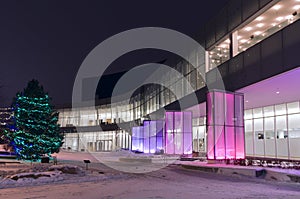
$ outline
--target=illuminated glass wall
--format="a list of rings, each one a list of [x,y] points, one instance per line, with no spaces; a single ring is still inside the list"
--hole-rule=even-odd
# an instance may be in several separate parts
[[[212,91],[207,94],[207,130],[208,128],[207,137],[207,155],[208,159],[241,159],[245,158],[245,142],[244,135],[243,106],[243,95],[241,94],[218,91]]]
[[[166,118],[165,116],[166,121],[165,136],[166,140],[165,141],[165,145],[166,153],[169,154],[191,154],[192,152],[192,113],[190,112],[166,112]]]
[[[134,151],[138,151],[143,152],[144,150],[144,139],[143,128],[145,127],[141,126],[135,126],[137,127],[132,127],[132,150]]]
[[[144,121],[142,126],[133,127],[132,130],[132,150],[134,151],[138,151],[146,153],[153,153],[160,152],[164,149],[163,140],[164,140],[163,135],[163,131],[164,121],[162,120],[157,120],[153,121]]]

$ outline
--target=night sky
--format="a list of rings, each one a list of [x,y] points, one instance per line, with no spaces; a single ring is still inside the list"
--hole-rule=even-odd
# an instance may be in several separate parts
[[[18,91],[22,91],[28,81],[34,78],[40,81],[53,100],[54,104],[58,106],[71,103],[72,88],[77,71],[87,54],[97,45],[109,37],[122,31],[134,28],[151,26],[169,28],[179,31],[196,39],[204,23],[210,19],[226,4],[227,0],[216,0],[206,1],[202,0],[178,1],[169,0],[145,1],[137,0],[101,1],[83,0],[79,1],[69,0],[28,0],[24,1],[4,0],[0,2],[0,65],[1,69],[0,84],[0,107],[10,106],[13,97]],[[150,61],[157,62],[167,58],[167,53],[157,52],[137,52],[123,57],[116,61],[108,73],[124,71],[130,65],[146,63]]]

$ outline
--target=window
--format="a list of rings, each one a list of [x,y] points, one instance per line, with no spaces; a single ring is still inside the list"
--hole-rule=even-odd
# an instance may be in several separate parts
[[[268,117],[270,118],[266,118],[264,119],[264,123],[265,135],[266,139],[273,139],[275,138],[274,125],[274,117]]]
[[[299,113],[299,102],[292,102],[294,103],[289,103],[287,104],[288,114]]]
[[[280,105],[275,105],[275,111],[276,115],[281,115],[286,114],[286,104],[278,104]]]
[[[263,119],[254,119],[254,126],[255,138],[258,139],[264,139],[263,126]]]
[[[276,129],[277,139],[286,139],[288,137],[287,130],[286,117],[285,115],[283,116],[277,116],[276,119]]]
[[[210,70],[227,61],[228,59],[229,61],[230,53],[230,40],[229,38],[225,38],[227,39],[221,43],[214,48],[210,51],[209,52],[209,64],[208,69]]]
[[[299,138],[300,136],[300,114],[294,114],[292,115],[288,115],[288,130],[290,138]]]

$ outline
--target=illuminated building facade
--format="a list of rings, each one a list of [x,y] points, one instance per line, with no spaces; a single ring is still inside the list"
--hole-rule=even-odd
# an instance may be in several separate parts
[[[129,104],[125,101],[101,104],[94,110],[88,107],[75,110],[65,108],[59,110],[60,114],[59,122],[63,128],[73,126],[91,129],[81,133],[66,133],[66,141],[64,147],[73,150],[108,151],[121,149],[143,150],[147,153],[151,153],[162,147],[165,153],[184,154],[187,150],[189,154],[193,151],[212,159],[225,158],[241,158],[236,155],[230,155],[229,149],[218,152],[211,153],[211,147],[216,145],[208,141],[211,123],[208,114],[210,103],[207,98],[208,88],[218,89],[219,73],[224,83],[226,93],[242,93],[244,109],[239,111],[244,114],[243,125],[238,126],[244,133],[244,143],[235,143],[234,147],[244,144],[244,156],[249,157],[300,160],[300,90],[298,86],[300,82],[300,59],[297,54],[300,50],[300,0],[230,0],[222,10],[202,28],[198,41],[206,50],[205,55],[191,54],[189,60],[196,60],[197,69],[183,60],[173,67],[182,74],[183,78],[175,79],[169,74],[165,74],[164,78],[165,84],[173,88],[177,92],[171,92],[169,88],[155,85],[149,85],[133,96]],[[184,149],[185,145],[160,146],[160,137],[166,141],[169,137],[168,133],[172,131],[170,139],[176,139],[177,129],[170,130],[168,124],[169,118],[168,113],[160,110],[171,110],[191,113],[191,124],[188,129],[184,129],[182,133],[191,132],[188,139],[192,148]],[[149,117],[156,121],[163,120],[165,123],[163,136],[152,136],[149,129],[155,122],[146,122]],[[191,93],[195,93],[198,98],[198,102],[178,111],[178,100],[188,99]],[[95,126],[128,124],[129,128],[120,128],[110,129],[106,131],[89,128]],[[237,126],[229,126],[225,123],[223,127],[231,133],[230,129]],[[149,131],[148,139],[141,138],[141,134]],[[193,89],[184,84],[183,77],[189,82]],[[222,136],[224,141],[229,138],[225,130]],[[197,71],[204,71],[204,77]],[[233,145],[233,141],[228,140],[229,145]],[[145,149],[145,144],[150,144]],[[234,115],[232,119],[238,119]]]

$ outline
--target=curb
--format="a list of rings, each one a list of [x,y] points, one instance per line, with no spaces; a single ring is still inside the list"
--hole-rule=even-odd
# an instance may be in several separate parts
[[[215,173],[230,176],[238,175],[241,176],[245,176],[253,178],[257,178],[282,182],[287,182],[300,183],[300,175],[271,170],[272,169],[258,168],[246,168],[248,167],[242,168],[218,167],[216,166],[207,166],[184,164],[180,164],[182,168],[193,170],[197,170],[199,171]]]

